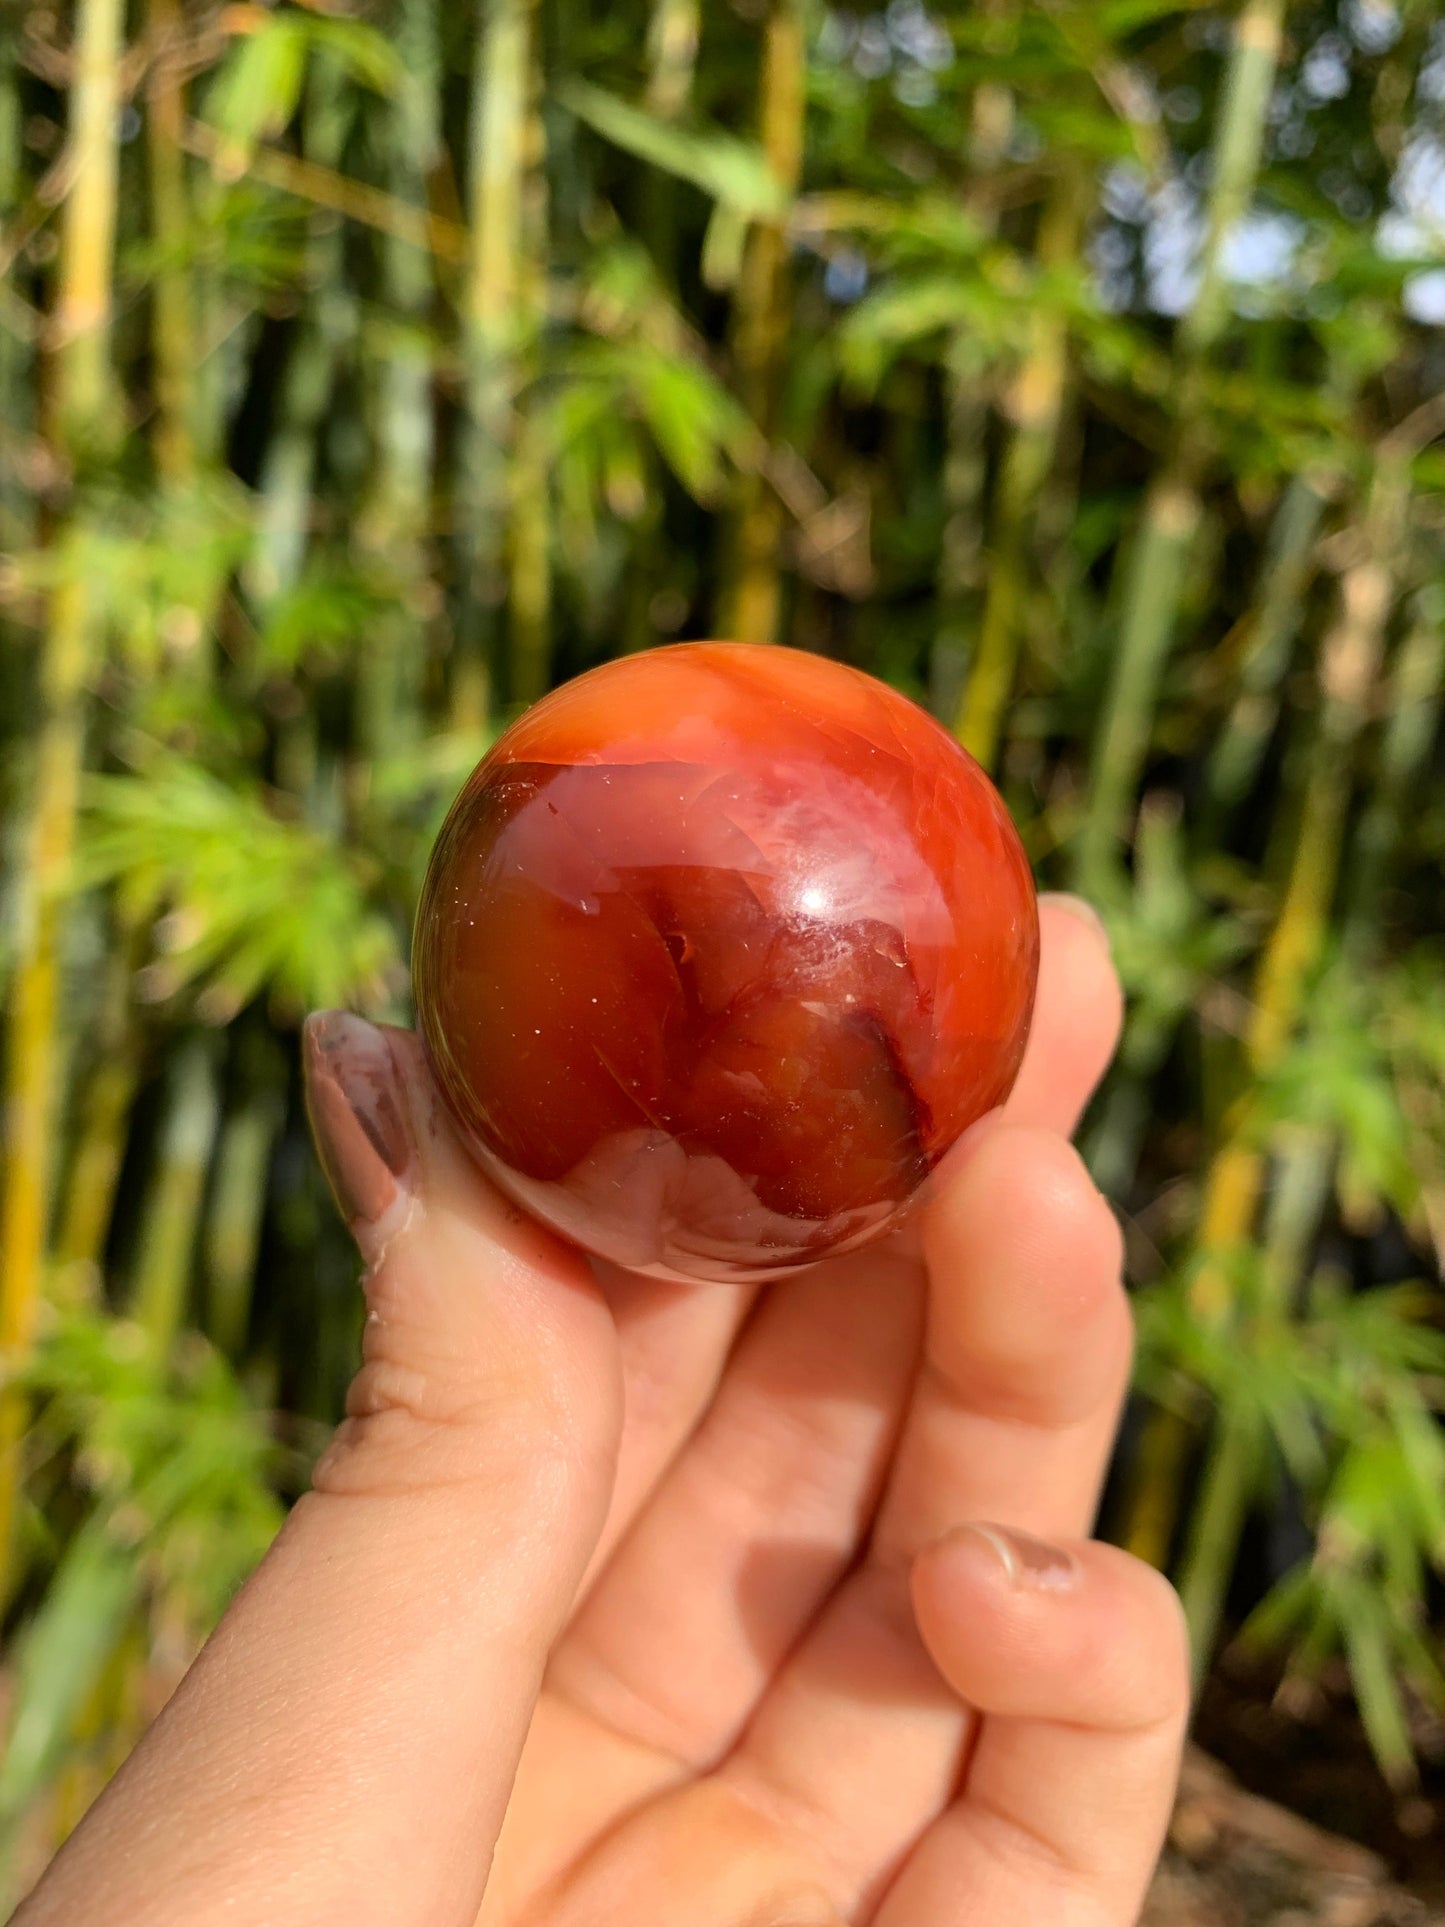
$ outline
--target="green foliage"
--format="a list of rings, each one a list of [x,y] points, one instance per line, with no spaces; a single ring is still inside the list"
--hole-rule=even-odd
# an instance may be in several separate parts
[[[968,733],[973,673],[991,650],[1006,683],[993,766],[1045,882],[1098,893],[1130,1004],[1119,1061],[1083,1133],[1091,1167],[1124,1213],[1142,1274],[1139,1395],[1149,1419],[1107,1530],[1178,1568],[1205,1651],[1252,1588],[1241,1635],[1308,1677],[1342,1654],[1382,1769],[1407,1783],[1414,1702],[1442,1699],[1430,1588],[1445,1567],[1440,1250],[1445,1247],[1445,1037],[1438,647],[1445,581],[1439,393],[1441,30],[1424,7],[1389,9],[1291,0],[1273,75],[1234,7],[1156,0],[815,10],[800,93],[763,74],[758,26],[708,12],[698,55],[664,78],[646,70],[651,0],[591,14],[547,10],[521,100],[477,89],[475,16],[439,7],[181,4],[174,122],[137,39],[116,82],[117,256],[79,263],[108,320],[101,347],[124,432],[78,461],[61,430],[63,257],[53,242],[68,65],[50,11],[0,44],[0,962],[10,989],[43,927],[58,981],[51,1138],[52,1263],[34,1293],[39,1345],[16,1365],[29,1402],[20,1544],[6,1606],[12,1715],[0,1780],[0,1850],[50,1823],[47,1792],[70,1766],[101,1774],[124,1683],[203,1631],[271,1535],[297,1469],[276,1446],[302,1413],[332,1417],[356,1344],[337,1232],[304,1156],[294,1028],[307,1007],[341,1003],[405,1018],[405,939],[432,835],[516,690],[651,642],[718,631],[757,527],[785,641],[885,673]],[[193,1065],[211,1146],[238,1125],[260,1188],[248,1199],[211,1164],[196,1223],[162,1223],[178,1061]],[[163,1358],[120,1315],[145,1240],[183,1256],[184,1331]],[[1242,1526],[1270,1514],[1307,1527],[1315,1549],[1289,1573],[1239,1562]],[[227,1360],[196,1337],[215,1291],[226,1295]],[[801,135],[801,187],[781,185]]]
[[[192,1334],[170,1360],[160,1359],[137,1326],[82,1311],[61,1319],[46,1337],[26,1377],[36,1400],[32,1444],[39,1489],[53,1488],[64,1467],[83,1497],[80,1518],[56,1553],[50,1584],[16,1648],[5,1755],[0,1770],[0,1855],[28,1806],[51,1781],[75,1744],[77,1721],[137,1616],[164,1615],[170,1637],[193,1642],[206,1631],[272,1539],[283,1515],[273,1484],[281,1459],[266,1423],[223,1360]]]
[[[156,998],[203,985],[202,1008],[213,1020],[223,1020],[269,989],[294,1010],[343,1005],[374,1008],[383,998],[397,962],[395,929],[369,902],[363,865],[307,824],[283,819],[254,785],[232,787],[189,760],[160,754],[138,775],[93,776],[75,880],[80,887],[116,880],[127,916],[154,922],[160,956],[151,968],[149,995]]]

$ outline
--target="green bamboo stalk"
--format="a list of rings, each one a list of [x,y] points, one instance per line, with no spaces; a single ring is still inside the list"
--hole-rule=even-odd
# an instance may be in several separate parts
[[[1300,625],[1321,519],[1334,490],[1334,478],[1318,472],[1295,476],[1287,486],[1271,526],[1261,570],[1261,586],[1252,615],[1248,649],[1241,667],[1238,693],[1209,760],[1206,779],[1214,818],[1238,805],[1252,785],[1279,715],[1279,692]]]
[[[653,0],[648,26],[645,104],[657,118],[676,122],[684,117],[692,101],[701,22],[700,0]],[[668,571],[662,540],[665,485],[656,457],[648,449],[642,453],[644,506],[633,527],[620,625],[622,654],[650,647],[656,639],[652,606]],[[677,183],[661,168],[646,169],[641,184],[641,227],[658,268],[671,286],[677,282]]]
[[[551,678],[552,562],[550,474],[551,449],[537,414],[525,398],[516,406],[509,480],[509,694],[514,702],[527,706],[546,692]],[[528,169],[523,183],[521,271],[517,290],[517,371],[519,382],[528,388],[537,372],[538,349],[545,310],[549,211],[546,173],[542,164],[546,135],[540,111],[540,73],[534,68],[529,75]]]
[[[212,1342],[228,1357],[239,1362],[244,1355],[250,1321],[257,1260],[266,1205],[268,1168],[274,1144],[284,1119],[284,1106],[278,1089],[273,1085],[260,1088],[226,1119],[218,1142],[213,1193],[204,1234],[203,1269],[206,1283],[205,1330]]]
[[[29,546],[33,538],[34,507],[30,492],[24,487],[14,452],[33,422],[33,334],[21,326],[8,304],[0,301],[0,422],[6,424],[8,447],[0,453],[0,552],[15,553]],[[13,31],[0,29],[0,214],[16,209],[20,202],[23,178],[22,150],[23,114]]]
[[[1383,647],[1391,584],[1408,493],[1408,466],[1397,449],[1381,450],[1355,560],[1342,576],[1337,616],[1322,645],[1319,674],[1321,705],[1311,747],[1285,888],[1275,924],[1258,964],[1245,1051],[1246,1066],[1255,1084],[1276,1068],[1298,1025],[1310,974],[1318,961],[1336,888],[1355,746],[1366,719]],[[1227,1256],[1249,1236],[1264,1184],[1265,1158],[1252,1136],[1251,1083],[1226,1121],[1225,1137],[1206,1177],[1197,1241],[1202,1258],[1191,1285],[1191,1310],[1204,1323],[1226,1327],[1235,1315]],[[1220,1573],[1233,1563],[1234,1545],[1219,1538],[1234,1513],[1233,1485],[1243,1476],[1244,1462],[1228,1435],[1217,1435],[1206,1476],[1221,1487],[1207,1529],[1196,1524],[1180,1580],[1189,1608],[1197,1653],[1210,1647],[1223,1594]],[[1172,1537],[1187,1430],[1175,1414],[1160,1411],[1145,1438],[1126,1537],[1131,1551],[1162,1565]]]
[[[1111,680],[1091,758],[1088,799],[1076,851],[1076,870],[1080,889],[1095,901],[1107,901],[1115,894],[1114,871],[1118,837],[1135,794],[1152,730],[1155,698],[1202,513],[1196,489],[1174,461],[1151,484],[1145,502],[1142,523],[1124,563],[1124,590]]]
[[[647,45],[647,80],[643,99],[650,112],[664,121],[678,121],[686,114],[692,98],[701,25],[701,0],[653,0],[648,24]],[[649,168],[643,176],[641,226],[661,273],[674,281],[676,265],[676,182],[660,168]]]
[[[525,706],[537,700],[550,686],[550,624],[552,595],[549,478],[549,443],[534,414],[524,412],[516,438],[510,472],[512,503],[512,537],[510,547],[511,697]]]
[[[374,483],[359,522],[362,546],[387,559],[401,588],[398,606],[385,613],[360,655],[356,684],[356,737],[364,759],[372,762],[414,738],[420,727],[418,707],[422,663],[415,643],[427,597],[426,541],[430,525],[434,449],[431,354],[424,334],[435,289],[431,260],[423,248],[395,234],[386,235],[381,250],[382,283],[388,308],[401,322],[379,370],[376,406]],[[395,38],[406,78],[394,108],[389,185],[399,200],[422,208],[440,147],[439,106],[440,62],[436,0],[401,0]]]
[[[56,1287],[72,1300],[98,1297],[105,1244],[110,1228],[132,1106],[141,1073],[144,1040],[134,1019],[131,995],[138,948],[136,931],[117,928],[105,968],[94,1045],[94,1062],[77,1108],[79,1124],[55,1226]]]
[[[1188,1540],[1178,1586],[1191,1636],[1191,1667],[1195,1688],[1202,1684],[1212,1657],[1222,1609],[1248,1510],[1249,1494],[1262,1449],[1257,1420],[1241,1411],[1227,1411],[1220,1417],[1200,1487],[1191,1509]]]
[[[276,430],[266,452],[260,477],[255,546],[246,568],[246,589],[262,609],[295,581],[302,569],[310,535],[314,482],[321,434],[340,361],[354,350],[358,306],[344,274],[343,231],[335,215],[319,216],[308,245],[308,277],[312,292],[286,372]],[[303,119],[308,158],[337,165],[351,116],[342,74],[335,62],[319,55],[310,78]]]
[[[746,246],[735,299],[733,343],[739,395],[766,441],[773,442],[779,427],[790,305],[787,236],[782,222],[762,220],[754,225]],[[735,501],[733,558],[727,583],[725,633],[740,640],[777,641],[781,622],[780,551],[784,525],[782,502],[761,469],[740,471]],[[795,193],[801,179],[806,101],[806,14],[803,0],[770,0],[764,26],[759,95],[759,138],[770,169],[787,196]]]
[[[977,351],[967,336],[959,335],[949,344],[944,367],[946,410],[942,483],[944,510],[938,573],[938,613],[929,666],[930,702],[937,715],[956,718],[980,617],[979,605],[984,583],[984,507],[988,410]]]
[[[1439,595],[1431,589],[1416,598],[1416,620],[1398,650],[1392,672],[1388,716],[1376,780],[1360,822],[1347,872],[1350,884],[1343,920],[1343,948],[1359,962],[1365,961],[1378,944],[1380,894],[1401,834],[1405,804],[1425,772],[1439,716],[1445,652]],[[1266,1307],[1287,1309],[1302,1280],[1309,1252],[1329,1204],[1338,1141],[1334,1132],[1292,1122],[1280,1128],[1272,1142],[1273,1173],[1264,1229]],[[1202,1670],[1212,1647],[1247,1503],[1250,1466],[1223,1435],[1215,1442],[1208,1481],[1219,1505],[1213,1514],[1196,1513],[1193,1540],[1181,1575],[1181,1592],[1195,1638],[1196,1667]],[[1365,719],[1359,708],[1350,704],[1334,728],[1321,732],[1332,748],[1359,734]]]
[[[1400,840],[1406,805],[1425,775],[1441,708],[1441,673],[1445,666],[1445,640],[1439,594],[1432,587],[1415,597],[1414,622],[1397,651],[1391,674],[1387,719],[1375,781],[1354,838],[1342,924],[1342,949],[1360,966],[1378,948],[1380,895]],[[1276,1132],[1272,1144],[1273,1171],[1264,1229],[1266,1306],[1287,1309],[1298,1292],[1312,1246],[1330,1201],[1332,1176],[1339,1149],[1336,1133],[1307,1124],[1287,1123]],[[1216,1445],[1212,1476],[1235,1511],[1233,1540],[1216,1521],[1208,1531],[1199,1521],[1182,1583],[1186,1608],[1196,1633],[1196,1662],[1202,1666],[1212,1644],[1242,1517],[1248,1466],[1232,1467],[1222,1441]],[[1228,1491],[1231,1477],[1239,1489]]]
[[[527,139],[531,120],[529,90],[535,62],[536,0],[480,0],[481,35],[472,96],[470,172],[470,250],[463,295],[463,340],[466,374],[466,431],[461,438],[463,468],[457,492],[463,519],[459,535],[464,564],[464,598],[457,625],[459,655],[452,690],[452,720],[459,728],[483,725],[491,704],[491,661],[506,593],[508,469],[518,377],[515,362],[519,324]]]
[[[1089,797],[1075,852],[1077,879],[1085,894],[1106,899],[1115,887],[1117,852],[1148,749],[1158,689],[1174,634],[1200,515],[1198,483],[1204,459],[1202,370],[1227,321],[1229,309],[1223,270],[1223,243],[1247,205],[1258,171],[1271,89],[1281,46],[1285,0],[1247,0],[1236,22],[1221,106],[1198,287],[1178,331],[1179,393],[1171,450],[1146,499],[1142,526],[1125,560],[1120,607],[1120,632],[1110,682],[1091,756]]]
[[[955,724],[960,716],[963,689],[980,626],[986,574],[984,557],[986,454],[989,407],[983,358],[967,329],[954,333],[944,357],[945,441],[942,480],[944,515],[938,571],[938,610],[929,659],[929,697],[934,713]],[[964,207],[986,237],[997,229],[996,207],[985,189],[1005,158],[1016,116],[1012,90],[995,80],[984,80],[976,86],[970,106],[968,153],[969,185],[963,196]],[[1000,52],[1011,43],[1014,32],[1014,0],[984,0],[983,13],[993,16],[990,34]]]
[[[79,578],[61,583],[51,598],[38,672],[38,725],[33,792],[15,903],[14,963],[6,1035],[4,1111],[6,1157],[0,1203],[0,1373],[8,1375],[24,1362],[32,1344],[41,1293],[54,1154],[59,1056],[59,975],[63,925],[62,896],[73,842],[85,732],[85,694],[96,648],[92,603]],[[106,445],[115,423],[108,348],[117,187],[116,135],[123,0],[79,0],[69,123],[78,165],[63,210],[52,336],[52,440],[61,465]],[[25,1403],[12,1383],[0,1383],[0,1600],[8,1593]]]
[[[155,1173],[148,1191],[139,1234],[132,1297],[135,1318],[159,1351],[168,1348],[181,1326],[192,1272],[207,1174],[215,1143],[219,1113],[213,1036],[196,1031],[173,1051],[167,1080],[166,1107]]]
[[[1343,924],[1343,948],[1350,959],[1363,962],[1378,940],[1380,898],[1431,753],[1442,709],[1442,683],[1445,679],[1445,594],[1433,583],[1412,598],[1409,625],[1396,653],[1376,781],[1358,826],[1350,864]]]
[[[155,450],[158,472],[170,485],[186,482],[194,472],[193,393],[196,347],[187,250],[189,224],[182,133],[185,115],[183,24],[179,0],[149,0],[148,13],[153,46],[147,98],[152,232],[159,258],[154,285],[152,334],[156,407]]]
[[[1001,471],[991,539],[988,583],[978,640],[955,727],[963,746],[986,768],[995,763],[1005,708],[1016,678],[1027,584],[1029,542],[1038,499],[1053,462],[1061,418],[1067,369],[1068,323],[1064,308],[1039,302],[1032,319],[1030,344],[1004,406],[1013,426]],[[1039,266],[1047,271],[1058,270],[1075,256],[1081,239],[1083,208],[1076,179],[1058,181],[1042,216],[1038,246]]]

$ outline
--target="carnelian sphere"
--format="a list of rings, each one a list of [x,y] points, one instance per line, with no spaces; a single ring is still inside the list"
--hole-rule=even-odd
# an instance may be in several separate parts
[[[1037,974],[1038,924],[1030,868],[993,784],[947,732],[904,696],[857,670],[782,647],[693,642],[611,662],[562,686],[502,735],[463,788],[436,843],[419,908],[413,972],[421,1032],[443,1094],[482,1166],[519,1205],[590,1252],[661,1277],[724,1280],[771,1278],[884,1234],[961,1131],[1008,1094],[1024,1050]]]

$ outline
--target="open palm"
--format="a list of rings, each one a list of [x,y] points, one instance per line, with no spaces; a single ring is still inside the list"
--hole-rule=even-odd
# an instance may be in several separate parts
[[[344,1111],[314,1065],[312,1105],[370,1262],[367,1352],[344,1425],[304,1502],[155,1729],[19,1919],[330,1921],[424,1927],[513,1927],[936,1927],[1042,1921],[1123,1927],[1135,1917],[1168,1810],[1188,1690],[1178,1613],[1163,1581],[1087,1534],[1126,1382],[1131,1338],[1114,1220],[1065,1140],[1114,1047],[1120,1003],[1101,937],[1070,907],[1046,903],[1039,1012],[1015,1095],[951,1157],[919,1222],[887,1243],[762,1291],[678,1287],[587,1267],[490,1194],[452,1142],[412,1041],[394,1033],[385,1047],[405,1076],[358,1106],[353,1062]],[[407,1143],[367,1196],[357,1118],[373,1147]]]

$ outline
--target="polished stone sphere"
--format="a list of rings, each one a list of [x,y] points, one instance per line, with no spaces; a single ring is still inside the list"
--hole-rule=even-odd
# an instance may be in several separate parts
[[[869,1242],[891,1228],[958,1135],[1008,1094],[1025,1046],[1038,966],[1038,922],[1029,866],[1009,816],[988,778],[936,721],[887,685],[835,662],[781,647],[694,642],[613,661],[554,691],[506,731],[463,787],[434,848],[417,921],[413,974],[421,1034],[444,1095],[482,1167],[515,1202],[590,1252],[659,1276],[708,1280],[765,1279]]]

